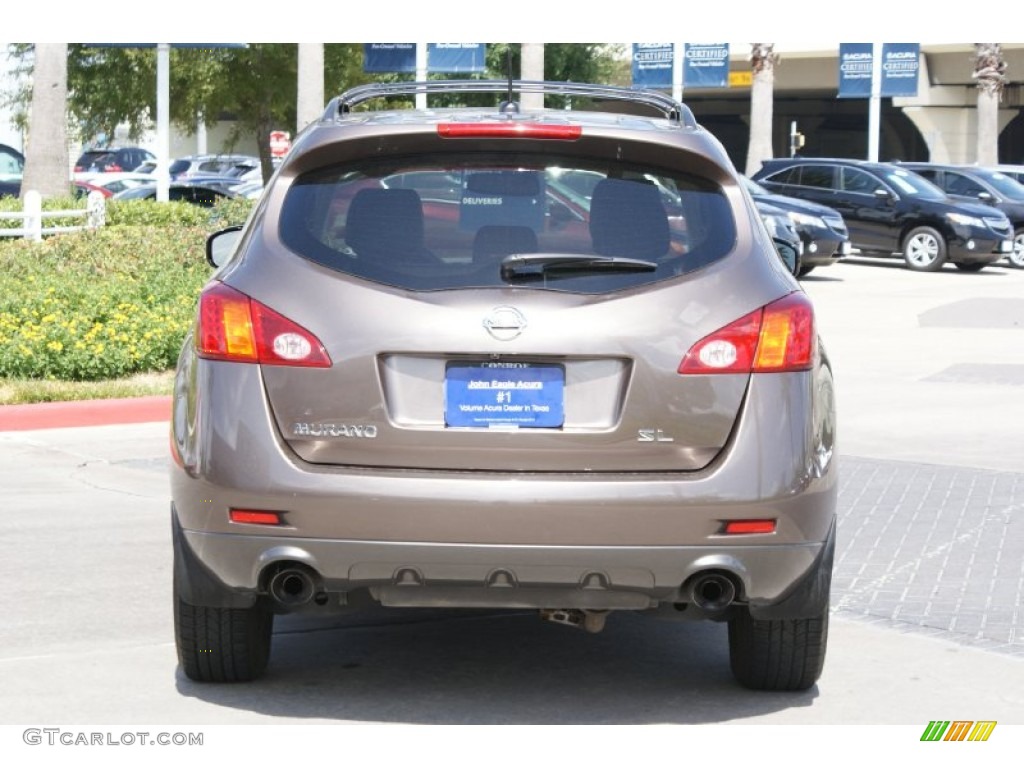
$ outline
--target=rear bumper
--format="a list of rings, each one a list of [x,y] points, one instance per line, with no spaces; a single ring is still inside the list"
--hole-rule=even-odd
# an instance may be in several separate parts
[[[448,472],[322,466],[303,462],[281,441],[267,408],[258,367],[201,361],[184,367],[173,414],[176,459],[171,471],[177,588],[184,600],[198,606],[244,607],[266,593],[271,575],[287,565],[311,569],[335,603],[352,590],[364,590],[384,605],[636,609],[684,601],[684,583],[697,572],[727,573],[735,583],[739,600],[765,616],[776,608],[815,616],[828,585],[800,598],[801,584],[814,579],[834,534],[837,489],[831,376],[824,365],[812,372],[753,376],[733,435],[718,457],[702,471],[667,473],[538,473]],[[232,508],[278,511],[284,522],[276,527],[231,523],[227,515]],[[776,519],[773,534],[723,535],[725,520]],[[206,408],[206,396],[213,402],[234,402],[238,410]],[[203,379],[192,395],[185,383]]]
[[[828,585],[807,587],[807,582],[817,582],[824,562],[830,574],[835,523],[824,542],[795,545],[632,547],[564,547],[427,544],[416,542],[320,540],[201,533],[181,530],[175,518],[174,530],[179,594],[189,603],[236,607],[251,605],[266,591],[270,575],[283,563],[304,565],[316,576],[318,592],[346,593],[365,588],[382,605],[400,607],[468,607],[613,609],[644,610],[665,603],[687,603],[684,585],[697,574],[711,572],[728,574],[739,587],[739,601],[748,604],[756,615],[770,615],[774,606],[799,615],[815,615],[827,601]]]

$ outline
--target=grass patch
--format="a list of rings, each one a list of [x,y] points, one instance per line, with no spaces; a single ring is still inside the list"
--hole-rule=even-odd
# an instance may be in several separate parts
[[[119,379],[82,382],[0,378],[0,405],[6,405],[136,397],[172,394],[174,371],[161,372],[139,374]]]

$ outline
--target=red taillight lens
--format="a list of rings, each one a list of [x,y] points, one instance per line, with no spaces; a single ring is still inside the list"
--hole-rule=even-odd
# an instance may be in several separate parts
[[[495,123],[442,123],[437,126],[438,135],[443,138],[524,138],[570,140],[578,139],[582,133],[582,127],[577,125],[510,122]]]
[[[728,535],[747,534],[767,534],[774,533],[776,528],[776,521],[773,519],[760,519],[756,520],[743,520],[727,521],[724,526],[723,532]]]
[[[213,283],[204,290],[200,299],[198,326],[195,336],[197,354],[203,358],[239,362],[308,367],[330,367],[331,361],[324,347],[314,335],[297,324],[242,293],[221,283]]]
[[[278,525],[282,523],[280,513],[256,510],[229,509],[229,520],[234,523],[240,523],[266,525]]]
[[[686,354],[677,371],[682,374],[777,372],[808,370],[813,366],[816,338],[813,309],[809,299],[802,292],[795,292],[737,320],[698,342]]]

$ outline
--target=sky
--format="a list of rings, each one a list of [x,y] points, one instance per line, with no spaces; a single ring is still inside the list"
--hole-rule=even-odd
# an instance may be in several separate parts
[[[697,42],[767,39],[825,48],[844,42],[883,42],[958,43],[991,38],[996,31],[1005,31],[1007,19],[1020,19],[1019,2],[988,0],[984,13],[965,13],[962,2],[948,5],[959,10],[942,12],[937,4],[887,0],[859,0],[855,3],[803,0],[659,0],[589,3],[573,0],[515,0],[509,3],[449,0],[434,7],[424,0],[390,0],[386,3],[362,3],[306,4],[239,4],[180,0],[160,8],[160,24],[145,22],[137,0],[104,0],[102,13],[82,15],[80,3],[48,0],[45,17],[30,3],[17,3],[4,10],[3,36],[17,42],[85,42],[85,33],[94,38],[88,42],[139,42],[138,35],[160,31],[176,42],[210,42],[212,29],[217,42],[397,42],[418,40],[460,42],[635,42],[652,39]],[[66,14],[49,12],[64,7]],[[127,20],[121,28],[116,19]]]

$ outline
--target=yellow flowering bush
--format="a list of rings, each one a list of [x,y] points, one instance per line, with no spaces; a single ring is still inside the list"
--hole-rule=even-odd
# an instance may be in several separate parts
[[[231,214],[203,212],[205,227],[194,222],[194,206],[181,210],[188,223],[115,224],[97,230],[53,236],[36,243],[23,240],[0,240],[0,377],[34,378],[79,381],[119,378],[130,374],[173,369],[184,337],[192,323],[199,290],[212,272],[203,255],[206,234],[244,216],[245,208],[239,208]],[[153,214],[151,208],[138,208],[142,216],[168,216],[166,210]]]

